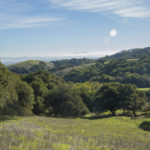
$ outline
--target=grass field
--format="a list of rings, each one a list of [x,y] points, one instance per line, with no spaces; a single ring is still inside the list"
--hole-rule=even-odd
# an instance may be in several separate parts
[[[150,150],[150,119],[142,118],[132,119],[128,117],[111,117],[107,116],[95,117],[89,117],[73,119],[67,119],[53,118],[33,116],[31,117],[13,117],[13,118],[5,116],[6,117],[0,117],[0,150]]]
[[[138,88],[139,91],[150,91],[150,88]]]

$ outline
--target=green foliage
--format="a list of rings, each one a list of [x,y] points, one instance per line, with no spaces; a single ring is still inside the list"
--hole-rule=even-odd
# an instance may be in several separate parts
[[[142,88],[146,87],[150,87],[150,66],[149,68],[150,61],[150,57],[146,56],[148,57],[142,57],[137,60],[132,60],[130,61],[126,59],[119,59],[107,61],[107,64],[106,62],[101,60],[87,68],[82,68],[73,70],[68,73],[64,76],[64,79],[67,81],[78,82],[93,81],[97,81],[102,83],[109,82],[118,82],[122,83],[135,84],[139,87]]]
[[[72,59],[68,60],[70,59],[56,61],[51,62],[53,63],[55,67],[50,70],[53,72],[55,72],[66,69],[67,68],[78,66],[83,66],[81,65],[93,63],[96,61],[93,59],[84,58],[82,59],[74,59],[76,58]]]
[[[32,114],[32,112],[34,101],[34,95],[33,90],[26,82],[22,82],[22,81],[18,83],[17,83],[16,87],[16,91],[18,96],[18,114],[24,114],[22,115],[27,114]]]
[[[73,84],[72,90],[77,93],[81,97],[83,101],[91,112],[93,111],[93,106],[95,99],[96,93],[99,89],[101,86],[98,82],[85,82],[83,83],[79,83]]]
[[[67,75],[63,78],[67,81],[80,82],[75,84],[71,82],[66,83],[63,79],[45,70],[43,66],[48,65],[43,62],[34,62],[32,66],[32,61],[20,64],[20,66],[24,66],[28,68],[29,71],[32,68],[31,74],[21,75],[19,76],[9,72],[3,65],[1,65],[0,80],[1,97],[0,110],[1,114],[31,114],[31,112],[37,115],[45,115],[65,117],[78,116],[86,114],[90,112],[101,112],[109,110],[114,116],[117,109],[122,109],[125,115],[125,111],[132,111],[133,115],[136,116],[136,111],[140,110],[144,110],[144,112],[148,112],[149,106],[148,108],[149,101],[144,106],[144,101],[145,99],[148,101],[150,96],[146,93],[146,99],[143,92],[140,92],[135,86],[125,83],[130,83],[135,84],[142,87],[150,84],[149,79],[149,68],[150,58],[143,56],[138,59],[127,60],[123,59],[117,60],[108,60],[106,61],[102,59],[96,63],[90,64],[87,63],[93,61],[88,59],[75,59],[52,62],[56,64],[54,66],[59,68],[58,70],[64,69],[66,67],[70,67],[82,64],[87,64],[89,65],[86,68],[82,67],[78,70],[74,69]],[[98,82],[107,83],[105,84],[101,84]],[[41,70],[36,72],[32,72],[37,70]],[[114,82],[118,81],[118,83]]]
[[[97,92],[96,107],[100,107],[96,109],[100,109],[100,111],[104,109],[105,110],[110,110],[113,116],[116,115],[116,110],[119,109],[120,105],[119,92],[119,84],[117,83],[111,83],[103,85],[99,91]]]
[[[1,63],[0,66],[0,114],[8,114],[13,115],[13,114],[17,115],[24,114],[28,114],[32,112],[32,109],[34,101],[34,97],[32,88],[24,82],[20,80],[20,79],[17,75],[13,75],[15,74],[9,72]]]
[[[49,62],[45,62],[37,60],[30,60],[19,63],[12,65],[8,66],[8,69],[13,72],[18,73],[25,74],[33,72],[36,72],[42,70],[49,71],[55,73],[59,72],[58,74],[62,75],[61,71],[66,69],[70,68],[71,71],[73,66],[74,67],[88,64],[96,62],[95,61],[94,59],[90,59],[84,58],[82,59],[72,59],[68,60],[70,59],[55,61]]]
[[[29,84],[30,84],[34,91],[34,95],[35,95],[33,112],[38,115],[44,114],[54,116],[62,116],[64,117],[77,116],[85,114],[89,112],[88,108],[87,108],[79,94],[75,92],[71,89],[72,87],[73,86],[66,83],[60,78],[55,75],[52,74],[45,71],[37,71],[39,72],[29,74],[21,77],[21,78]]]
[[[135,118],[136,116],[136,111],[141,110],[145,103],[145,96],[143,92],[137,90],[136,86],[129,84],[110,83],[104,84],[97,93],[97,98],[95,102],[95,104],[96,110],[100,111],[98,112],[107,110],[111,111],[112,115],[114,115],[116,114],[116,110],[121,109],[123,109],[124,116],[126,110],[132,111],[132,112]]]
[[[53,64],[51,63],[41,61],[37,60],[30,60],[26,61],[12,65],[8,66],[8,69],[13,72],[17,73],[21,73],[23,74],[27,73],[36,72],[40,70],[50,70],[53,66]]]
[[[0,105],[1,111],[0,109],[1,114],[19,114],[24,115],[33,113],[39,115],[45,115],[65,117],[77,116],[84,115],[90,112],[94,112],[96,111],[101,112],[109,110],[111,111],[112,115],[115,115],[116,110],[121,109],[125,112],[127,110],[132,111],[135,117],[136,115],[136,111],[142,109],[147,112],[149,108],[148,105],[144,105],[144,97],[143,92],[138,91],[135,86],[131,85],[127,85],[116,83],[112,83],[101,85],[97,82],[89,82],[73,84],[74,83],[65,83],[65,81],[58,77],[46,71],[40,71],[26,75],[21,75],[21,80],[18,76],[11,73],[1,64],[1,70],[0,74],[1,78],[0,86],[1,90],[0,97],[1,95],[0,101],[1,101]],[[102,67],[102,64],[97,66]],[[147,97],[149,97],[148,94],[147,92]],[[107,76],[106,74],[102,76]],[[108,69],[111,70],[111,68]]]
[[[60,85],[55,89],[51,90],[47,97],[45,102],[46,104],[46,109],[50,110],[50,112],[48,112],[49,115],[54,114],[56,116],[61,116],[65,117],[78,116],[87,114],[89,111],[85,104],[83,102],[80,96],[75,93],[66,85]]]
[[[34,90],[35,100],[33,101],[35,101],[34,105],[33,112],[38,115],[43,114],[44,114],[45,110],[44,109],[44,99],[47,94],[48,90],[46,86],[42,80],[38,80],[36,79],[32,81],[31,84],[31,85]]]

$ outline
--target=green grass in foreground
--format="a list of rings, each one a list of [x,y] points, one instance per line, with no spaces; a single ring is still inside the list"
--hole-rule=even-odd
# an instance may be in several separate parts
[[[13,117],[15,118],[7,117],[0,117],[0,150],[150,150],[150,119],[140,118],[135,120],[127,117],[95,117],[80,119],[81,118],[75,119],[64,119],[56,118],[40,117],[35,116],[31,117]]]

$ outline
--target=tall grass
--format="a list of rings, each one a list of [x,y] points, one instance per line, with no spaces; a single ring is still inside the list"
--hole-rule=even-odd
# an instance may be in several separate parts
[[[66,119],[56,118],[40,117],[35,116],[31,117],[16,117],[11,120],[3,117],[0,122],[0,150],[132,150],[150,150],[150,130],[143,130],[140,126],[144,121],[150,122],[150,119],[139,118],[135,120],[133,120],[127,117],[120,117],[102,118],[98,117],[89,118],[89,117],[82,119],[79,118],[75,119]]]

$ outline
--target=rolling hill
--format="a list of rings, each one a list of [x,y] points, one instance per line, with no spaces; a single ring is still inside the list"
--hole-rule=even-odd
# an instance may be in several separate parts
[[[123,50],[113,55],[104,57],[98,60],[103,60],[108,61],[109,60],[124,59],[138,59],[145,56],[150,56],[150,47],[145,47],[147,48],[139,48],[127,50]]]
[[[79,68],[72,70],[65,75],[64,78],[67,81],[78,82],[93,81],[97,81],[102,83],[107,82],[111,82],[130,83],[135,84],[139,87],[150,87],[150,48],[146,48],[142,49],[136,49],[127,51],[123,51],[114,55],[105,57],[104,58],[98,59],[96,63],[87,68]]]
[[[41,70],[51,70],[49,69],[53,68],[53,64],[51,63],[46,62],[37,60],[29,60],[27,61],[26,61],[12,65],[7,66],[8,70],[9,70],[16,73],[24,73],[22,74],[26,73],[35,72]]]
[[[67,81],[75,82],[96,81],[103,83],[106,82],[112,82],[129,83],[136,84],[138,87],[143,88],[150,87],[150,54],[150,47],[146,47],[148,48],[135,49],[124,51],[122,51],[111,56],[107,56],[96,60],[92,59],[82,58],[84,59],[73,59],[61,60],[49,62],[47,62],[31,60],[8,66],[8,69],[13,72],[18,73],[26,73],[35,72],[41,70],[46,70],[64,78],[66,82]]]
[[[97,60],[92,59],[84,58],[80,59],[73,59],[59,60],[50,62],[46,62],[37,60],[30,60],[15,64],[7,66],[8,69],[13,72],[18,73],[22,73],[22,74],[26,73],[35,72],[41,70],[46,70],[53,73],[60,74],[58,75],[63,76],[63,74],[65,74],[70,71],[74,68],[79,67],[77,66],[82,66],[86,65],[85,66],[89,64],[93,63]],[[62,71],[62,75],[61,73]]]

